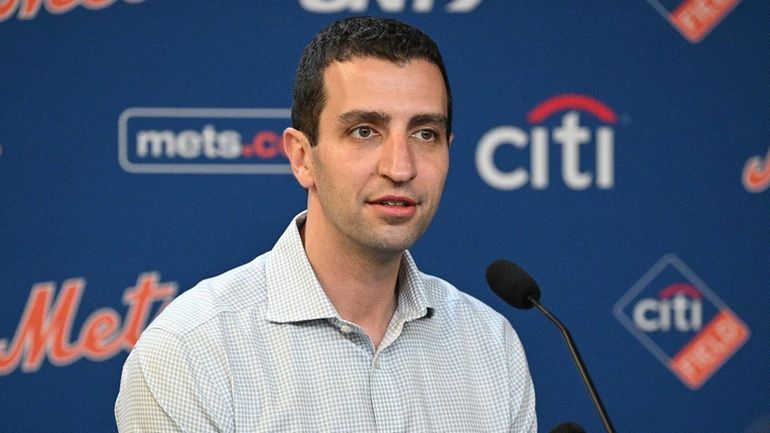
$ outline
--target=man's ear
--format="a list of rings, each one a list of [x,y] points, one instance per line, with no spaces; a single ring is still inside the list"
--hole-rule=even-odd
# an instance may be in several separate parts
[[[310,151],[310,144],[306,135],[302,132],[290,127],[284,130],[283,135],[283,144],[285,153],[290,162],[293,173],[298,182],[303,188],[308,189],[314,185],[314,181]]]

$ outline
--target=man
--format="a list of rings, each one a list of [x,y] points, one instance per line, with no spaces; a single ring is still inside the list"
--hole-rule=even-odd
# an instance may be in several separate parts
[[[394,20],[364,17],[340,20],[321,31],[305,50],[297,73],[292,111],[293,128],[286,128],[282,139],[295,177],[307,191],[307,210],[296,217],[271,251],[245,265],[201,283],[175,300],[147,329],[125,363],[115,414],[120,431],[251,432],[263,431],[436,432],[536,432],[534,393],[524,354],[515,332],[501,315],[442,280],[420,273],[407,249],[424,233],[438,206],[448,168],[451,133],[451,96],[443,62],[435,43],[422,32]]]

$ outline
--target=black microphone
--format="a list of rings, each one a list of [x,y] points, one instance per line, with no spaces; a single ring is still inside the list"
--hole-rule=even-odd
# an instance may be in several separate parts
[[[575,423],[570,422],[566,422],[558,425],[549,431],[549,433],[586,433],[586,431],[579,425]]]
[[[490,287],[495,293],[512,306],[519,309],[528,309],[534,306],[539,310],[553,323],[557,326],[563,336],[577,368],[605,428],[608,433],[615,433],[614,428],[595,388],[571,335],[565,326],[539,302],[540,296],[540,290],[533,278],[513,262],[499,258],[486,269],[486,278]]]

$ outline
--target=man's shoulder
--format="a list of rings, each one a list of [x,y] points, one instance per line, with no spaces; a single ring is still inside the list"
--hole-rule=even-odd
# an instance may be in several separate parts
[[[471,352],[486,357],[508,357],[523,350],[516,332],[506,317],[482,301],[471,295],[462,291],[443,279],[429,275],[423,275],[423,284],[433,309],[431,320],[426,321],[426,325],[434,327],[446,342],[461,342],[464,353],[468,353],[469,347],[472,347]]]
[[[426,290],[426,294],[437,311],[442,311],[452,319],[473,320],[479,323],[484,323],[495,326],[499,326],[508,323],[507,319],[491,307],[473,296],[460,290],[452,284],[441,278],[431,275],[421,273],[423,284]]]
[[[270,255],[270,251],[261,255],[250,262],[229,270],[221,274],[201,281],[190,289],[182,293],[168,305],[148,327],[148,329],[160,329],[180,336],[185,334],[225,315],[236,314],[245,310],[258,307],[266,301],[266,278],[265,267]]]

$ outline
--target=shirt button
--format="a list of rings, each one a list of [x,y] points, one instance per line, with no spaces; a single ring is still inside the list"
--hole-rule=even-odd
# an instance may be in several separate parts
[[[378,358],[374,360],[373,366],[375,369],[379,369],[380,367],[380,362],[379,358]]]
[[[347,334],[351,333],[352,332],[352,328],[348,325],[346,324],[344,324],[339,328],[342,333]]]

